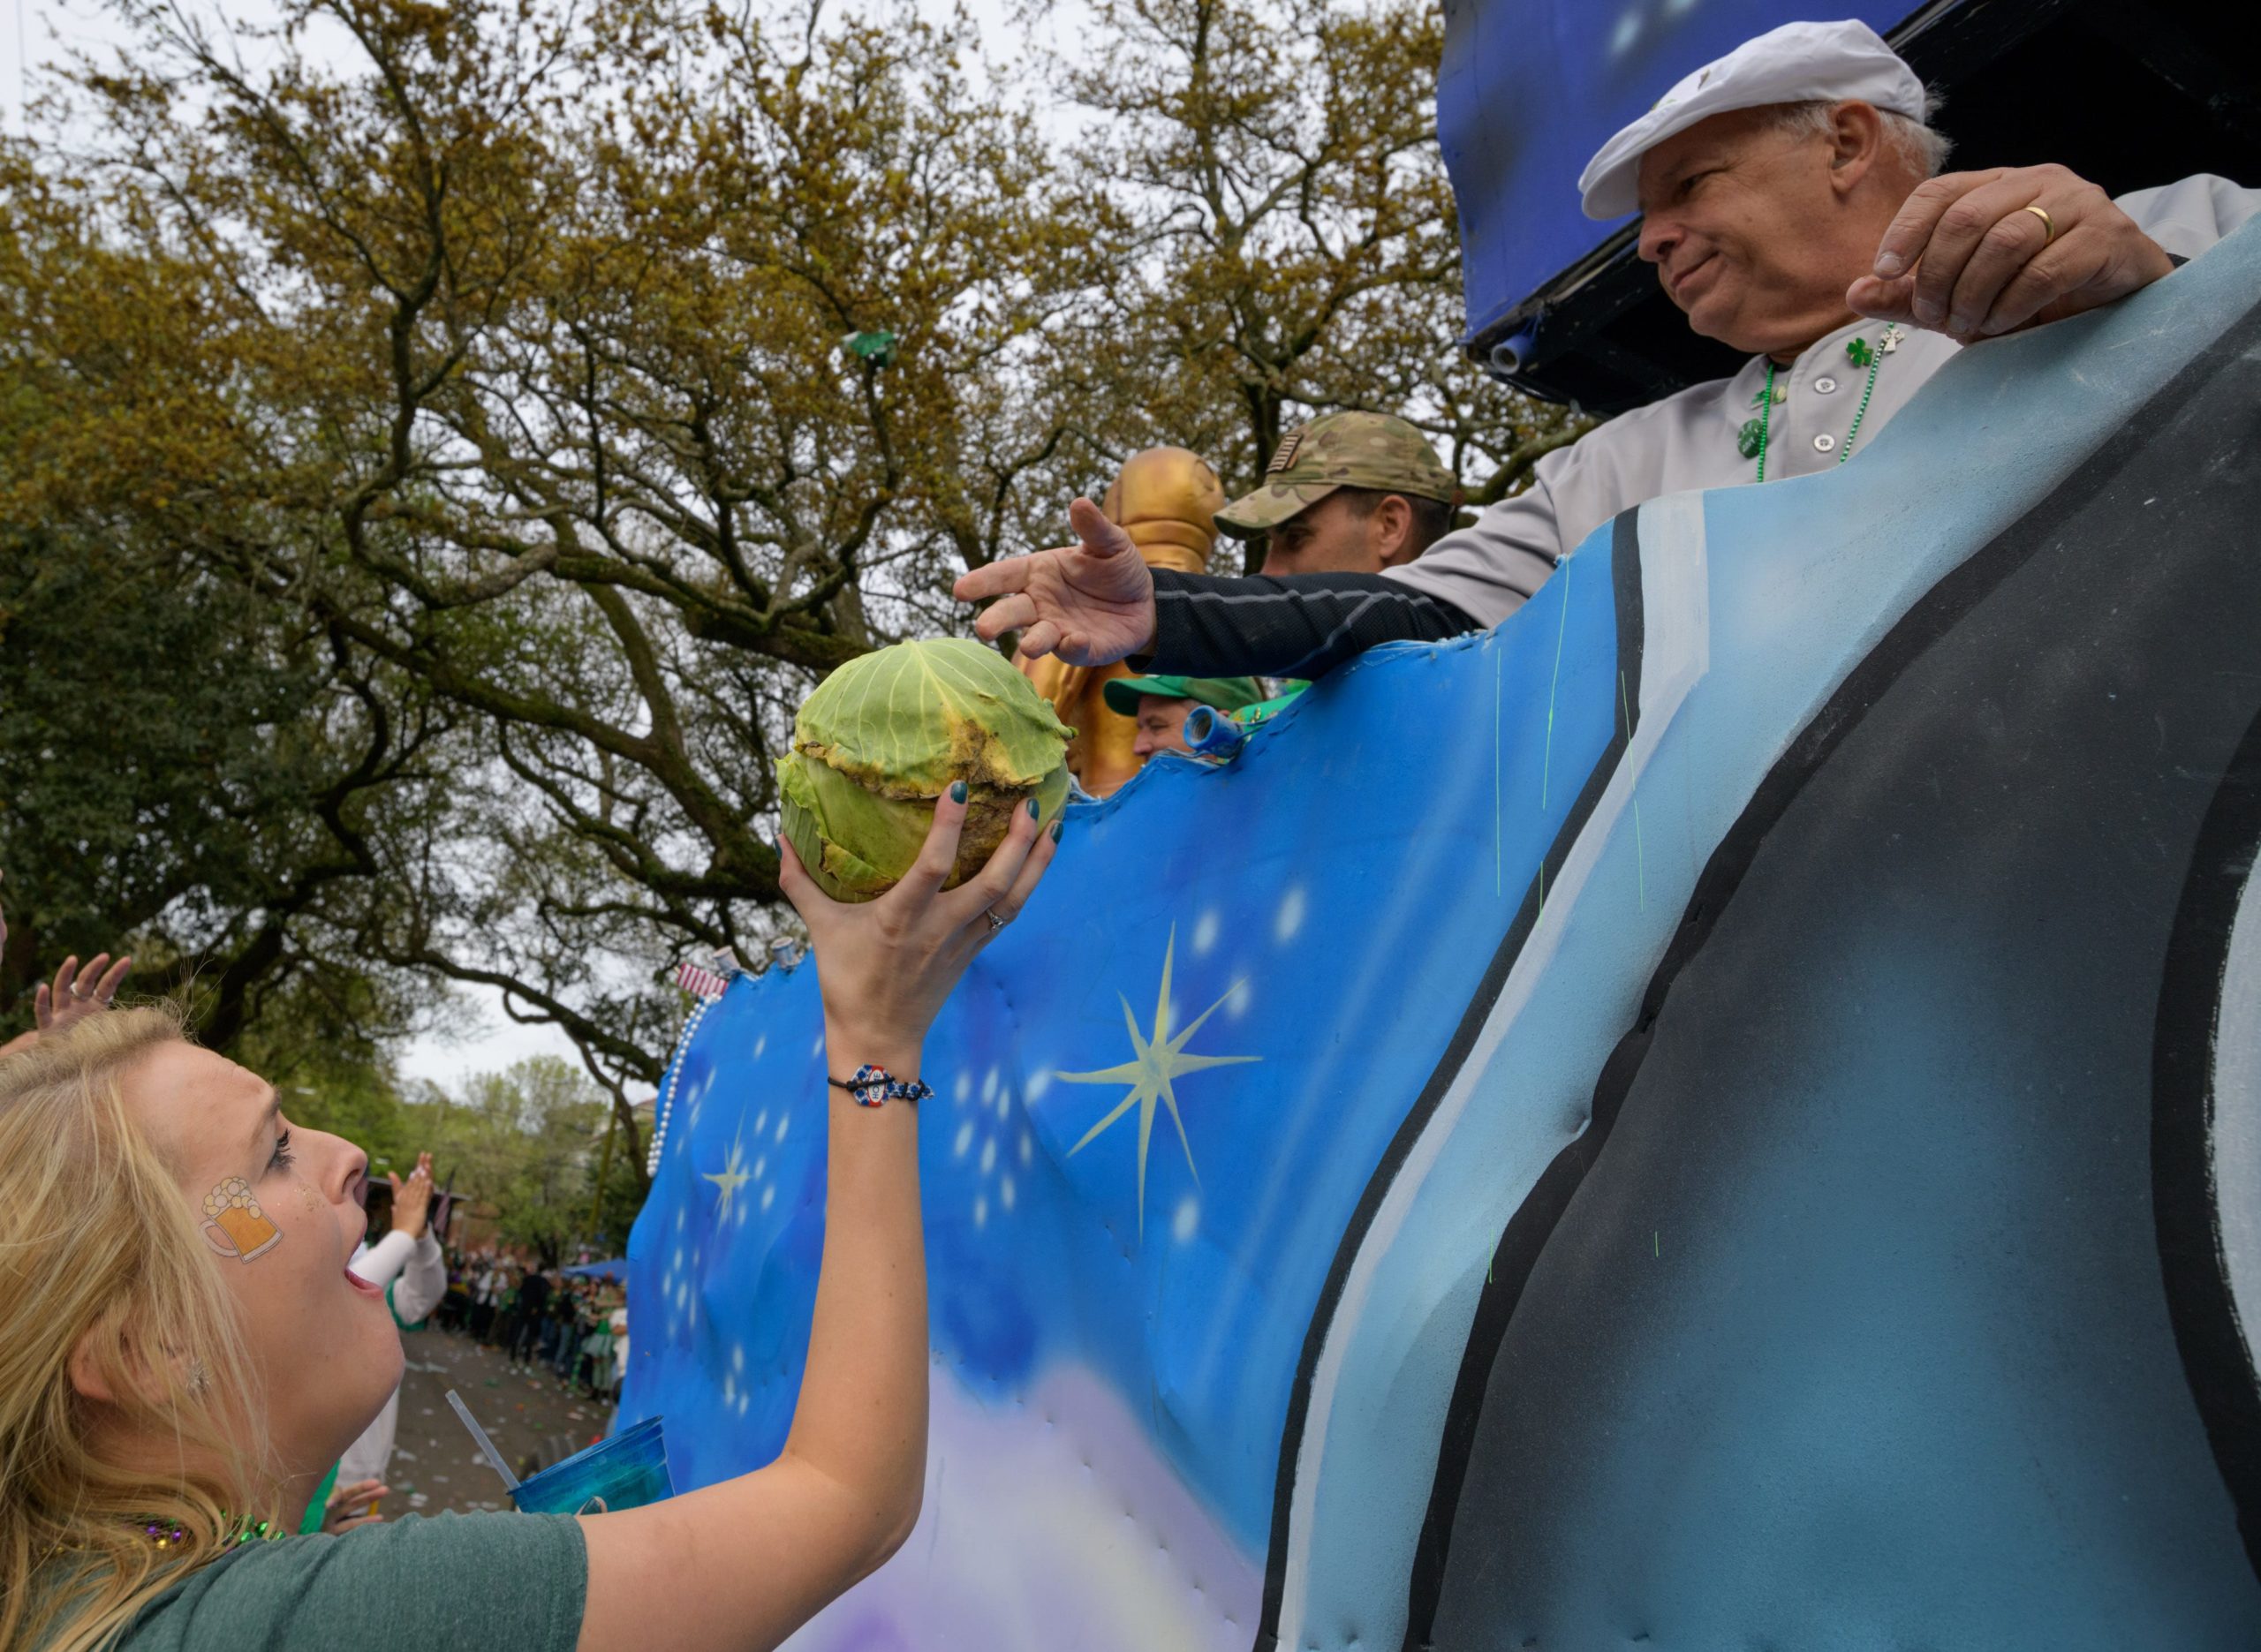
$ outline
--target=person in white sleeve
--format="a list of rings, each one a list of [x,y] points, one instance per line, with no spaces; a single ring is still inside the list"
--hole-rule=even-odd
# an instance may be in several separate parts
[[[373,1246],[363,1242],[347,1264],[356,1277],[386,1292],[397,1322],[405,1326],[424,1319],[439,1302],[446,1288],[446,1266],[441,1245],[428,1226],[432,1193],[431,1155],[423,1153],[406,1180],[392,1174],[392,1229]],[[340,1458],[337,1484],[383,1480],[394,1449],[397,1421],[397,1385],[373,1421]]]

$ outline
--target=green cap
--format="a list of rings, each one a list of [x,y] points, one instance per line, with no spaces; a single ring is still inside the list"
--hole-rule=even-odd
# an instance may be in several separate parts
[[[1239,708],[1231,715],[1245,728],[1252,729],[1261,726],[1278,715],[1304,694],[1312,686],[1308,681],[1289,679],[1282,683],[1283,691],[1277,697]]]
[[[1252,678],[1204,679],[1167,675],[1108,680],[1101,691],[1107,708],[1128,718],[1138,715],[1141,696],[1191,699],[1228,713],[1265,699],[1263,687]]]
[[[1348,411],[1322,416],[1285,435],[1267,465],[1265,485],[1214,514],[1217,527],[1241,538],[1263,533],[1345,486],[1456,503],[1459,490],[1426,438],[1413,425],[1392,415]]]

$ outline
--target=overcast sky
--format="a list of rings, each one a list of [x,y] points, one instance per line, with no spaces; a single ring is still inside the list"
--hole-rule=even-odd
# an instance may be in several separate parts
[[[6,0],[5,40],[0,40],[0,122],[11,133],[23,131],[22,102],[30,78],[72,46],[95,46],[125,38],[99,0]],[[963,0],[964,9],[980,31],[986,53],[1010,59],[1033,39],[1056,48],[1073,45],[1083,9],[1078,0],[1057,0],[1035,34],[1012,19],[1013,0]],[[192,9],[261,20],[273,17],[270,5],[237,0],[185,0]],[[921,11],[940,20],[955,9],[949,0],[914,0]]]

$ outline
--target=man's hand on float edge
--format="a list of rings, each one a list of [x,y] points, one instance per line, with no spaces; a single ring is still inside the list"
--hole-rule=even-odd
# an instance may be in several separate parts
[[[1148,650],[1155,636],[1156,611],[1153,576],[1127,532],[1109,521],[1089,499],[1078,498],[1070,505],[1070,524],[1080,543],[1002,561],[971,571],[957,581],[953,593],[962,601],[997,599],[976,621],[977,635],[990,642],[1010,630],[1021,630],[1020,653],[1032,659],[1051,653],[1073,666],[1102,666]]]
[[[2113,302],[2171,272],[2168,255],[2098,187],[2058,165],[1951,173],[1926,181],[1911,193],[1881,240],[1874,274],[1852,283],[1847,304],[1858,314],[1936,329],[1965,343],[2067,317]]]

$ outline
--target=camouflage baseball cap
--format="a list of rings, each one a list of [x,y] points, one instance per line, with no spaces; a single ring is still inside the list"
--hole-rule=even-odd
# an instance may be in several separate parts
[[[1345,486],[1455,503],[1459,490],[1428,441],[1410,423],[1391,415],[1345,411],[1323,416],[1287,434],[1269,460],[1265,485],[1214,514],[1218,528],[1244,538],[1263,533]]]

